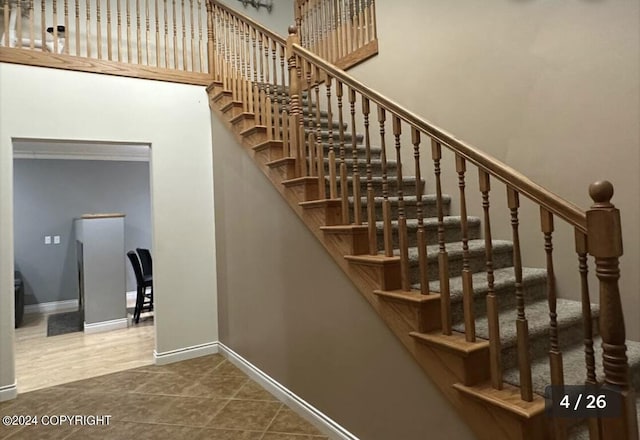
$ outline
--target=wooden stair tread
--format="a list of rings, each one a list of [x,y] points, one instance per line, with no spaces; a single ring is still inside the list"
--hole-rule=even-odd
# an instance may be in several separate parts
[[[295,158],[293,157],[284,157],[282,158],[273,160],[266,163],[267,167],[274,168],[288,163],[295,162]]]
[[[468,355],[477,351],[488,349],[489,345],[489,342],[483,340],[475,342],[467,342],[463,333],[454,332],[450,335],[444,335],[439,331],[430,333],[412,332],[409,335],[421,342],[431,345],[437,346],[459,354]]]
[[[400,257],[387,257],[383,255],[379,254],[377,255],[348,255],[344,257],[346,260],[359,263],[366,264],[395,264],[400,261]]]
[[[284,186],[292,186],[299,185],[304,183],[313,182],[317,183],[317,177],[306,176],[304,177],[298,177],[293,179],[285,180],[281,182]]]
[[[452,385],[454,388],[464,395],[479,400],[488,404],[497,406],[518,416],[526,419],[530,419],[541,414],[545,409],[545,399],[539,396],[534,395],[532,403],[521,400],[520,393],[520,388],[505,383],[502,390],[497,390],[492,387],[490,383],[486,382],[472,386],[466,386],[460,383]]]
[[[341,200],[339,199],[322,199],[318,200],[308,201],[302,202],[298,202],[301,207],[309,208],[325,206],[330,205],[337,206],[341,206]]]
[[[230,121],[233,124],[241,120],[246,118],[247,119],[255,118],[255,114],[251,112],[243,112],[231,118]]]
[[[420,291],[416,290],[407,291],[399,290],[388,291],[382,290],[374,290],[374,294],[385,298],[419,304],[426,303],[440,299],[440,294],[436,293],[431,294],[427,295],[423,295]]]
[[[321,226],[320,229],[327,232],[344,233],[355,231],[368,231],[368,227],[365,225],[335,225],[333,226]]]

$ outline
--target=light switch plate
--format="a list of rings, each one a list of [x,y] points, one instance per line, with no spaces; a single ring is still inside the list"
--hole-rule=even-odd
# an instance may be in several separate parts
[[[51,244],[51,236],[45,236],[45,238],[44,243],[47,244]]]
[[[60,244],[60,236],[56,235],[55,237],[54,235],[54,244]]]

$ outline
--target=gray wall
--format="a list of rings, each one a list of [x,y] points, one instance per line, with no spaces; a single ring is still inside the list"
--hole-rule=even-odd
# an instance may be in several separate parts
[[[151,247],[149,162],[139,162],[27,159],[15,159],[14,164],[14,228],[15,268],[20,270],[24,279],[28,304],[77,299],[77,281],[74,238],[72,220],[85,213],[116,212],[125,213],[125,248]],[[61,235],[60,245],[44,245],[45,235]],[[135,279],[127,261],[127,290],[135,290]]]

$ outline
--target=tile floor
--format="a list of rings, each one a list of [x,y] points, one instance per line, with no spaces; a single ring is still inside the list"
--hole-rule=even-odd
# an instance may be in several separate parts
[[[101,426],[45,426],[7,427],[0,423],[0,439],[20,440],[61,439],[67,440],[102,439],[121,439],[258,440],[325,440],[329,439],[309,423],[275,398],[224,358],[218,354],[162,366],[147,366],[21,394],[14,400],[0,403],[0,416],[21,415],[53,416],[58,415],[111,415],[109,424]]]

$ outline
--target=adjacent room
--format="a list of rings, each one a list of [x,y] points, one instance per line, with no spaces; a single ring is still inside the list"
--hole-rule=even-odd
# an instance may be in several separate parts
[[[14,245],[16,280],[16,365],[19,391],[23,392],[52,385],[152,363],[154,343],[152,289],[152,238],[150,200],[149,146],[53,140],[25,140],[14,140]],[[113,355],[103,355],[110,349]]]

